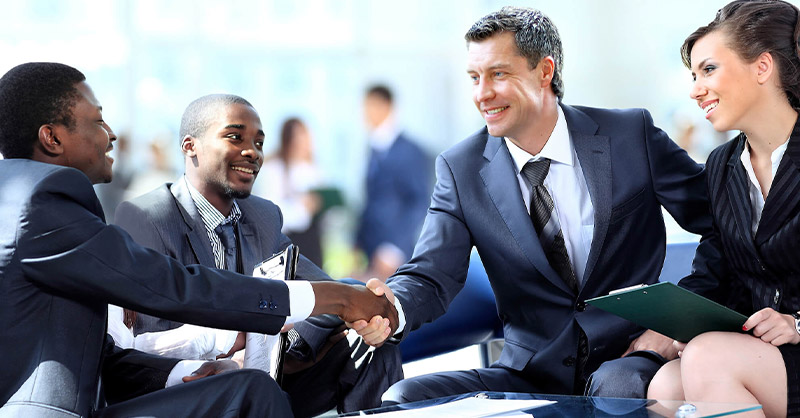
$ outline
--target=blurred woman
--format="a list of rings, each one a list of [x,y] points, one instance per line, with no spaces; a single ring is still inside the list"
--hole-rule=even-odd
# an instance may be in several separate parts
[[[714,238],[725,257],[725,271],[714,272],[717,285],[713,297],[726,305],[750,316],[742,328],[753,333],[712,332],[700,335],[685,345],[678,344],[683,356],[664,366],[652,381],[648,394],[649,398],[762,404],[764,410],[752,412],[753,416],[800,416],[800,323],[797,319],[800,308],[800,140],[798,113],[800,106],[800,58],[798,54],[798,9],[785,1],[733,1],[721,9],[711,23],[698,29],[686,39],[681,50],[684,62],[691,70],[695,80],[691,95],[716,131],[740,130],[741,134],[714,150],[707,162],[708,185],[715,230]]]
[[[302,254],[318,265],[322,266],[322,256],[320,238],[320,230],[315,216],[320,210],[320,197],[312,190],[319,187],[320,181],[318,170],[314,164],[312,140],[309,129],[299,118],[293,117],[284,121],[281,128],[279,150],[273,155],[264,161],[253,193],[272,201],[280,207],[283,215],[283,232],[299,247]]]

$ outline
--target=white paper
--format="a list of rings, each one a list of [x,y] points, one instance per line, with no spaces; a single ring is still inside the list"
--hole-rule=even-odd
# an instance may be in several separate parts
[[[555,403],[555,401],[541,400],[497,399],[492,399],[476,397],[472,397],[424,408],[402,410],[368,415],[378,417],[431,417],[429,416],[458,418],[483,417],[525,416],[520,411],[539,407]]]

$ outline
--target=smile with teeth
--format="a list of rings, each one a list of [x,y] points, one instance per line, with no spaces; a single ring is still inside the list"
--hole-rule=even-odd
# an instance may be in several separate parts
[[[234,170],[242,172],[249,174],[254,174],[255,172],[254,170],[243,167],[233,166],[231,168]]]
[[[719,102],[718,101],[714,101],[714,102],[708,104],[702,109],[707,113],[716,108]]]
[[[504,107],[503,107],[492,109],[486,111],[487,114],[492,115],[499,113],[507,109],[507,106],[506,106]]]

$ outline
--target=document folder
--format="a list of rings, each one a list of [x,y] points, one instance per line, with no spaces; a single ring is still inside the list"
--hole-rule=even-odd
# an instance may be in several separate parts
[[[586,300],[586,303],[682,342],[687,342],[701,333],[712,331],[742,332],[742,326],[748,317],[706,298],[668,282],[645,285],[613,292],[610,295]]]
[[[283,372],[284,354],[288,348],[289,344],[287,333],[282,333],[278,335],[267,335],[255,333],[247,333],[245,350],[244,367],[264,370],[280,385],[282,384]],[[254,267],[253,276],[274,280],[294,280],[299,256],[299,248],[291,243],[285,250],[272,256]]]

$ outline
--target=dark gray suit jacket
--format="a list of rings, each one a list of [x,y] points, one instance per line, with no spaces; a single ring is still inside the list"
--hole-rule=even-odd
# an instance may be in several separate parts
[[[186,265],[197,264],[215,267],[214,255],[205,227],[183,179],[159,187],[153,191],[129,201],[123,202],[117,209],[115,223],[130,233],[137,243],[177,259]],[[278,207],[270,201],[255,196],[236,200],[242,213],[238,226],[242,264],[245,274],[250,274],[258,263],[274,254],[284,250],[291,242],[281,231],[282,216]],[[330,314],[294,325],[314,354],[327,340],[332,330],[343,323],[340,319]],[[138,315],[134,333],[161,331],[178,327],[183,324],[146,315]],[[331,280],[329,276],[307,259],[301,255],[297,266],[297,279],[310,281]]]
[[[582,285],[576,295],[548,263],[521,196],[513,161],[503,139],[490,136],[485,128],[441,154],[436,161],[437,181],[423,229],[411,260],[387,281],[405,310],[408,331],[440,316],[464,284],[471,248],[476,246],[494,291],[500,317],[504,325],[505,345],[497,365],[519,372],[543,390],[555,393],[573,393],[579,334],[582,328],[589,341],[589,358],[584,372],[588,375],[604,361],[619,357],[643,330],[628,321],[586,305],[583,301],[629,285],[657,282],[665,252],[665,228],[660,208],[665,207],[684,229],[701,234],[710,233],[711,223],[703,169],[654,125],[645,109],[609,110],[561,105],[588,187],[595,214],[593,237]],[[695,260],[701,271],[707,258]]]
[[[206,326],[269,333],[277,333],[289,312],[288,290],[282,282],[270,282],[198,266],[185,266],[178,261],[138,245],[119,227],[105,225],[101,206],[87,177],[78,170],[26,160],[0,160],[0,271],[0,356],[4,363],[0,370],[0,416],[88,416],[95,406],[101,369],[105,383],[128,385],[120,391],[134,391],[146,382],[136,378],[135,369],[147,366],[158,370],[156,374],[146,373],[150,378],[149,391],[162,386],[175,361],[132,351],[115,351],[106,338],[107,303],[111,303],[146,313]]]

